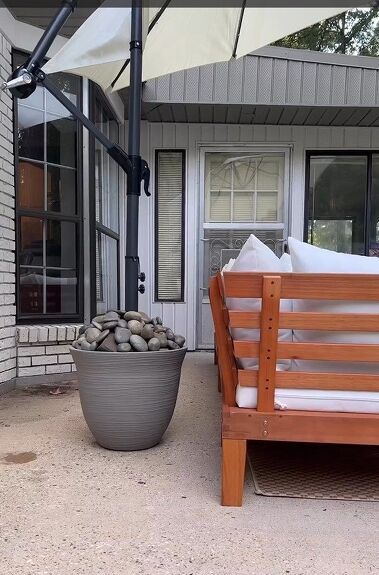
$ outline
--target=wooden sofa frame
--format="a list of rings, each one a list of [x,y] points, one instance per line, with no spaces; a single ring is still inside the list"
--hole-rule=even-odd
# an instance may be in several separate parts
[[[227,272],[210,279],[210,299],[215,329],[216,354],[223,400],[222,421],[222,505],[242,506],[247,440],[314,442],[377,445],[379,441],[379,415],[375,414],[278,410],[274,408],[275,388],[371,391],[379,392],[379,374],[325,373],[276,371],[277,358],[319,360],[379,362],[379,344],[304,343],[278,341],[278,329],[287,329],[371,332],[379,332],[379,314],[332,314],[308,312],[280,312],[280,299],[346,300],[379,301],[379,275],[309,274],[271,274]],[[257,409],[237,408],[235,400],[237,383],[242,386],[257,387]],[[230,311],[226,308],[225,298],[261,298],[261,312]],[[229,328],[260,329],[260,341],[232,341]],[[239,369],[236,359],[248,357],[259,358],[259,371]]]

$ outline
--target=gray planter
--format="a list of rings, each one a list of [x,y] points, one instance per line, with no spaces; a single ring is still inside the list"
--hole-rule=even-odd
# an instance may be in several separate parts
[[[83,351],[71,348],[72,353],[78,372],[80,399],[84,416],[90,430],[99,444],[107,449],[130,451],[149,448],[159,443],[171,420],[176,402],[182,365],[186,352],[186,348],[176,350],[153,352],[112,353],[91,351]]]

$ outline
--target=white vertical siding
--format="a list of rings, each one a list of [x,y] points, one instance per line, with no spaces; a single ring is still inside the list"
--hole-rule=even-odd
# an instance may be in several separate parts
[[[197,302],[200,288],[198,263],[199,241],[198,243],[200,186],[199,179],[199,151],[202,145],[222,144],[265,145],[286,145],[291,150],[290,163],[289,234],[302,240],[304,220],[305,158],[307,150],[326,149],[379,149],[379,128],[291,126],[207,124],[162,124],[145,122],[143,126],[142,139],[142,155],[149,161],[152,172],[151,190],[152,198],[141,196],[140,219],[140,247],[141,269],[147,273],[146,292],[141,298],[141,307],[153,315],[160,315],[166,323],[187,337],[188,347],[193,350],[196,346]],[[161,148],[177,148],[186,150],[186,221],[185,238],[186,242],[185,291],[185,303],[154,303],[154,170],[155,150]]]

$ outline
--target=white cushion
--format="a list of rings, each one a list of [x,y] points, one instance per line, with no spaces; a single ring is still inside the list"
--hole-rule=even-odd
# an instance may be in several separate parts
[[[288,255],[287,253],[284,258],[279,259],[270,248],[261,242],[257,237],[252,234],[245,243],[235,261],[228,271],[235,272],[281,272],[290,270]],[[261,311],[261,298],[227,298],[226,301],[227,308],[231,310],[254,311]],[[231,333],[234,340],[252,340],[258,341],[260,336],[260,329],[232,328]],[[257,369],[258,365],[258,358],[244,358],[239,361],[240,367],[247,369]],[[279,341],[289,341],[293,338],[291,330],[280,330],[279,335]],[[291,311],[291,302],[282,299],[281,306],[281,311]],[[282,360],[277,366],[278,370],[288,369],[291,363],[286,360]]]
[[[344,273],[379,274],[379,258],[354,255],[341,253],[319,248],[292,238],[288,238],[293,270],[298,273]],[[336,313],[346,314],[353,313],[379,313],[379,302],[321,300],[293,300],[293,310],[301,312]],[[379,344],[379,332],[346,332],[295,330],[293,334],[293,340],[298,342],[341,343],[370,343]],[[379,364],[364,363],[293,361],[292,368],[299,370],[304,369],[314,371],[367,372],[379,373]]]
[[[293,410],[317,411],[338,412],[350,412],[379,414],[379,393],[375,392],[355,391],[314,390],[294,389],[275,389],[275,409],[284,410],[288,409]],[[257,389],[238,385],[236,389],[236,402],[239,407],[244,408],[256,408],[257,404]]]

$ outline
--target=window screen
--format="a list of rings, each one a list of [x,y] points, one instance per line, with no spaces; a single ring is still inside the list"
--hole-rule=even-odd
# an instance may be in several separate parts
[[[155,299],[159,301],[183,301],[184,297],[184,212],[185,190],[185,152],[181,150],[170,151],[166,150],[158,150],[156,154],[155,217]]]

